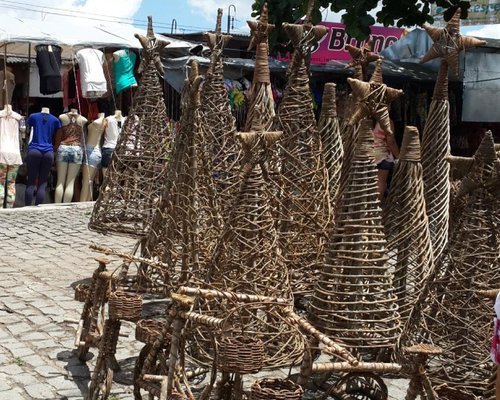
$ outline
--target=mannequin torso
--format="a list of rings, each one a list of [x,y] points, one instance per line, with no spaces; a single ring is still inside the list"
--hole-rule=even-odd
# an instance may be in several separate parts
[[[105,114],[101,113],[98,118],[88,125],[88,134],[86,143],[87,147],[94,147],[98,146],[103,133],[107,125],[107,121],[105,118]]]
[[[103,148],[115,148],[117,143],[118,138],[121,132],[121,130],[127,118],[123,116],[120,110],[116,110],[114,115],[106,117],[107,124],[105,130],[105,137],[104,141]]]
[[[83,126],[87,123],[87,119],[80,115],[78,113],[76,110],[72,109],[69,113],[60,115],[59,118],[62,124],[62,128],[60,136],[60,144],[69,145],[83,145]]]

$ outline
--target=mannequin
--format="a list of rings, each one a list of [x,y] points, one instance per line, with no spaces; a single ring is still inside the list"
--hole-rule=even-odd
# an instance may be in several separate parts
[[[72,201],[74,189],[75,180],[80,170],[83,159],[83,128],[87,122],[87,119],[80,115],[76,109],[71,109],[69,113],[60,115],[59,118],[62,124],[62,128],[57,131],[54,147],[56,154],[56,159],[57,181],[54,201],[57,203],[67,203]]]
[[[7,208],[12,208],[15,200],[15,182],[19,166],[22,162],[19,145],[19,122],[23,117],[19,114],[14,112],[10,104],[6,104],[0,114],[0,203],[0,207]]]
[[[35,187],[37,181],[37,190],[36,194],[35,205],[41,204],[44,200],[47,180],[54,161],[54,149],[53,144],[55,133],[61,126],[60,120],[51,114],[49,108],[43,107],[40,113],[31,114],[27,119],[26,124],[30,131],[28,150],[26,160],[28,171],[28,178],[25,197],[25,205],[28,206],[32,205],[33,198]]]
[[[107,125],[107,121],[104,113],[100,113],[97,119],[88,125],[88,132],[86,144],[86,159],[83,166],[82,177],[82,190],[80,198],[80,201],[92,201],[92,192],[93,182],[97,171],[101,166],[102,156],[100,146],[99,146],[102,135]]]
[[[1,94],[0,101],[0,108],[3,108],[5,104],[11,105],[13,93],[16,84],[15,80],[15,76],[12,72],[11,67],[6,67],[6,71],[2,70],[0,72]],[[4,87],[5,81],[6,83],[6,87]]]
[[[102,148],[102,164],[103,174],[105,174],[108,167],[110,163],[112,154],[116,146],[118,138],[121,132],[121,130],[127,118],[123,116],[121,110],[115,110],[114,115],[106,117],[106,125],[105,129],[104,142]]]
[[[124,49],[113,52],[113,56],[114,60],[113,65],[113,69],[115,82],[116,94],[119,94],[123,91],[131,87],[137,87],[137,81],[134,75],[134,67],[136,56],[134,52]]]

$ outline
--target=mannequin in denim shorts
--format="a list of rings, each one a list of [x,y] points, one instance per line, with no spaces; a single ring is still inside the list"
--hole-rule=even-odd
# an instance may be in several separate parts
[[[69,113],[60,115],[59,118],[62,124],[62,128],[56,133],[56,138],[54,148],[56,155],[57,183],[54,199],[55,203],[64,203],[71,202],[73,197],[74,187],[75,180],[80,170],[84,155],[83,152],[83,145],[84,141],[83,128],[87,122],[86,118],[78,114],[77,109],[72,109]]]
[[[98,118],[88,125],[88,133],[85,148],[85,158],[82,169],[82,189],[80,197],[80,201],[92,201],[92,194],[93,182],[97,172],[101,167],[102,155],[100,145],[101,138],[107,126],[107,121],[104,113],[100,113]]]

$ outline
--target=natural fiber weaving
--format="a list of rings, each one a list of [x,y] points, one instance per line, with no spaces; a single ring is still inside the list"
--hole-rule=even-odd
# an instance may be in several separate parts
[[[283,138],[278,147],[281,160],[281,189],[278,219],[280,238],[283,250],[292,279],[292,286],[294,293],[312,291],[315,273],[318,268],[324,253],[325,234],[331,222],[331,214],[328,187],[328,175],[324,162],[321,140],[317,128],[312,103],[307,62],[312,46],[326,34],[327,29],[323,26],[312,26],[309,22],[302,25],[285,24],[284,27],[294,46],[293,59],[289,66],[287,86],[278,110],[277,127],[283,131]]]
[[[224,228],[216,247],[210,265],[209,273],[198,277],[201,285],[219,290],[251,295],[262,295],[290,299],[290,308],[293,303],[287,268],[281,255],[270,205],[271,194],[264,179],[267,171],[266,160],[269,149],[281,136],[281,132],[265,132],[260,130],[237,134],[238,138],[242,144],[244,154],[242,163],[240,188],[235,198]],[[231,325],[234,329],[264,342],[266,354],[264,362],[264,367],[274,367],[281,366],[301,358],[303,350],[303,338],[297,331],[281,321],[274,310],[282,310],[284,305],[258,304],[253,308],[247,305],[231,317]],[[227,318],[234,306],[228,301],[202,300],[196,309],[198,312],[220,318]],[[200,342],[195,350],[205,355],[192,354],[199,358],[211,357],[208,353],[209,343]],[[197,340],[202,340],[198,333]]]
[[[373,138],[370,120],[362,120],[360,134],[347,187],[337,211],[335,230],[328,245],[326,260],[316,285],[310,311],[311,321],[333,340],[351,348],[365,358],[377,357],[382,349],[389,349],[393,347],[400,333],[400,319],[397,309],[397,302],[393,292],[392,279],[387,261],[386,244],[382,221],[382,214],[377,195],[377,171],[373,159]]]
[[[347,68],[351,68],[355,67],[356,71],[354,77],[356,79],[363,80],[367,80],[368,73],[367,71],[369,63],[379,60],[381,57],[377,54],[373,52],[373,39],[370,37],[363,46],[358,48],[348,44],[345,45],[345,49],[349,52],[352,58],[351,62],[344,67]]]
[[[442,270],[433,283],[430,293],[428,306],[425,310],[423,328],[420,334],[430,342],[444,349],[444,353],[432,361],[429,370],[430,378],[434,385],[446,384],[454,389],[482,396],[487,388],[493,365],[488,351],[491,340],[491,318],[492,308],[491,301],[483,296],[481,291],[497,289],[500,276],[500,262],[499,258],[500,244],[500,200],[488,191],[486,183],[498,176],[494,166],[496,159],[491,132],[487,133],[474,157],[474,165],[469,173],[464,179],[462,187],[471,189],[462,193],[468,193],[465,207],[450,240]],[[467,182],[477,182],[471,188]]]
[[[461,8],[458,7],[453,16],[449,21],[445,28],[436,28],[428,25],[424,26],[425,29],[434,42],[433,46],[428,51],[421,60],[421,64],[433,59],[441,57],[449,66],[450,70],[454,76],[458,76],[459,70],[459,53],[463,50],[484,44],[487,42],[472,37],[460,36],[460,20]]]
[[[166,167],[170,152],[169,148],[170,136],[162,88],[159,81],[160,76],[157,68],[158,50],[166,45],[154,37],[151,18],[149,18],[148,36],[140,40],[145,47],[142,53],[145,71],[134,99],[134,104],[121,132],[89,223],[89,228],[102,233],[119,234],[135,237],[143,237],[148,230],[162,190],[162,184],[166,175]]]
[[[207,147],[212,158],[213,174],[219,198],[222,215],[227,215],[227,211],[231,204],[234,191],[237,190],[239,149],[235,139],[236,129],[235,120],[230,110],[223,75],[222,52],[224,47],[230,40],[232,36],[221,34],[222,9],[218,9],[217,22],[215,33],[206,33],[207,41],[211,50],[210,63],[203,85],[201,96],[201,125],[202,135],[207,142]]]
[[[430,107],[422,138],[422,160],[425,200],[433,251],[433,258],[436,265],[440,264],[441,256],[446,246],[448,240],[450,191],[449,173],[450,169],[447,158],[450,153],[450,137],[448,87],[448,73],[447,64],[443,60],[435,86],[433,98]]]
[[[300,386],[289,380],[281,379],[265,379],[267,378],[256,381],[252,386],[250,400],[302,400],[303,390]]]
[[[328,184],[332,209],[334,209],[334,202],[337,197],[341,173],[344,150],[340,133],[340,127],[337,115],[335,85],[334,83],[326,83],[323,95],[321,112],[318,124],[319,133],[321,138],[325,163],[328,173]]]
[[[182,113],[179,131],[173,145],[172,157],[161,201],[152,221],[151,228],[145,241],[143,252],[144,256],[162,261],[168,265],[168,270],[144,265],[140,269],[141,284],[158,289],[166,287],[170,289],[177,287],[180,281],[186,282],[193,270],[203,270],[212,251],[222,223],[218,213],[215,189],[213,181],[211,160],[205,151],[206,141],[201,129],[200,104],[200,94],[199,89],[202,77],[198,75],[198,67],[195,61],[191,66],[190,77],[185,83],[182,101]]]
[[[389,254],[389,264],[394,270],[393,277],[394,292],[398,299],[398,307],[404,326],[413,308],[422,306],[416,303],[427,279],[429,273],[433,268],[432,248],[425,206],[422,167],[420,161],[420,148],[419,133],[416,127],[406,126],[400,153],[400,160],[395,168],[383,218]],[[414,329],[412,321],[408,329]]]

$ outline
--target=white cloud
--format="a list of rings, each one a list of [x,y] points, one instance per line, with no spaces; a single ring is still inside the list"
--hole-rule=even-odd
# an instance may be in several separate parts
[[[52,20],[55,22],[64,15],[77,15],[78,18],[69,18],[77,24],[94,23],[101,19],[110,19],[110,17],[123,18],[132,18],[141,6],[142,0],[104,0],[38,0],[35,7],[33,2],[23,0],[17,3],[17,9],[5,9],[10,15],[32,19]]]
[[[479,26],[472,28],[461,28],[462,34],[469,36],[473,36],[477,37],[490,38],[500,39],[500,25],[487,25],[483,26]]]

